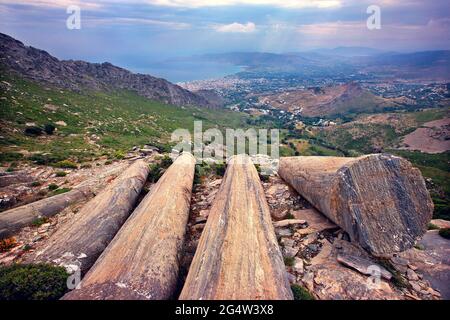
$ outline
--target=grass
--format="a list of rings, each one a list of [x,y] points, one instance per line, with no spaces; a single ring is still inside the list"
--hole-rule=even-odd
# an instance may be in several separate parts
[[[63,267],[57,267],[46,264],[24,265],[16,264],[9,266],[0,266],[0,300],[56,300],[62,297],[67,292],[67,286],[66,284],[68,275]]]
[[[66,193],[72,190],[71,188],[59,188],[55,190],[51,193],[52,194],[49,196],[53,196],[61,194]]]

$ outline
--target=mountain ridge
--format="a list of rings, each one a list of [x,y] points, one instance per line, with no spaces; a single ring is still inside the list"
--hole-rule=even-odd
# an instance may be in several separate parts
[[[215,106],[203,97],[180,87],[164,79],[142,74],[136,74],[108,62],[100,63],[91,63],[79,60],[60,60],[43,50],[24,45],[22,42],[0,32],[0,65],[11,71],[31,80],[61,88],[79,92],[87,89],[95,91],[109,91],[122,89],[134,91],[141,96],[168,104],[180,106],[187,105],[207,107],[211,108]]]

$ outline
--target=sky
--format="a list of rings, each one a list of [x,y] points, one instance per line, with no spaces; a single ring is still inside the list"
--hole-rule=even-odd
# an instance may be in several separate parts
[[[441,49],[450,49],[450,0],[232,0],[102,0],[98,1],[44,0],[0,0],[0,32],[13,36],[28,45],[43,49],[62,59],[76,59],[98,62],[108,61],[138,71],[147,63],[178,57],[210,53],[253,51],[281,53],[344,46],[360,46],[392,51],[419,51]],[[81,11],[81,29],[70,30],[66,27],[67,9],[71,5],[77,5]],[[366,9],[371,5],[378,5],[381,13],[381,29],[368,30],[366,22],[369,16]]]

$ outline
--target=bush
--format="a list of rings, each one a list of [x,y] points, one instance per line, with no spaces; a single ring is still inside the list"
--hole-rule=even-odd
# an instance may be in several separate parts
[[[284,260],[285,265],[289,267],[290,267],[294,266],[295,260],[295,258],[293,257],[285,257]]]
[[[27,127],[24,132],[26,135],[31,136],[38,136],[43,134],[43,129],[39,127],[35,126],[30,126],[32,127]]]
[[[60,161],[55,164],[55,167],[61,168],[76,169],[78,168],[78,165],[74,162],[70,160],[62,160],[64,161]]]
[[[430,222],[428,225],[428,230],[438,230],[439,228],[439,227],[435,225]]]
[[[216,175],[220,176],[224,176],[226,169],[226,164],[224,163],[218,163],[214,165]]]
[[[446,239],[450,239],[450,228],[444,228],[446,229],[442,229],[439,231],[439,235],[445,238]]]
[[[125,157],[125,153],[122,151],[119,150],[115,152],[114,157],[114,158],[119,159],[119,160],[124,158]]]
[[[56,177],[64,177],[68,174],[67,173],[63,171],[59,171],[57,172],[56,173]]]
[[[14,238],[10,238],[6,239],[0,240],[0,253],[6,252],[17,245],[16,239]]]
[[[67,291],[67,279],[69,275],[63,267],[57,267],[47,264],[23,265],[18,264],[6,267],[0,267],[0,300],[56,300],[63,296]]]
[[[41,186],[41,182],[39,181],[35,181],[31,183],[31,187],[36,187]]]
[[[3,152],[1,153],[0,154],[0,162],[4,162],[15,161],[19,160],[23,158],[23,154],[14,152]]]
[[[315,300],[314,296],[305,288],[301,286],[296,284],[292,284],[291,286],[291,290],[292,290],[294,296],[294,300]]]
[[[50,184],[48,187],[49,190],[52,191],[53,191],[59,188],[59,186],[55,184]]]
[[[50,220],[46,217],[39,217],[41,218],[36,218],[32,223],[33,226],[38,227],[44,224],[45,223],[46,223]]]
[[[162,168],[166,169],[170,167],[173,162],[171,158],[167,155],[165,155],[161,160],[161,162],[160,163]]]
[[[28,158],[28,159],[33,162],[39,165],[47,165],[59,162],[59,161],[63,160],[62,158],[51,154],[35,154]]]
[[[169,166],[173,163],[172,159],[168,156],[166,155],[157,162],[149,165],[150,170],[149,175],[149,181],[153,183],[156,183],[164,173]]]
[[[52,124],[46,124],[44,127],[44,131],[47,133],[45,134],[52,135],[56,129],[56,127]]]

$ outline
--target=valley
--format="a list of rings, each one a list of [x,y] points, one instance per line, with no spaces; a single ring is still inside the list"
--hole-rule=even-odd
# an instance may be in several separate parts
[[[448,241],[443,238],[450,219],[450,151],[449,138],[450,100],[447,51],[400,55],[372,52],[367,56],[349,56],[344,49],[316,52],[283,54],[245,53],[199,56],[193,59],[239,66],[239,72],[230,76],[174,84],[149,75],[136,74],[111,64],[57,59],[44,51],[27,46],[0,33],[0,224],[4,237],[0,241],[0,270],[37,262],[49,263],[60,272],[58,283],[64,285],[45,299],[120,298],[151,299],[203,298],[241,297],[308,300],[315,299],[384,299],[427,300],[448,299],[448,281],[440,279],[448,274]],[[193,134],[194,121],[202,121],[203,129],[280,129],[280,160],[254,154],[244,162],[202,161],[196,163],[191,155],[175,153],[171,135],[179,127]],[[88,285],[86,290],[67,292],[64,278],[79,270],[78,263],[87,257],[89,253],[89,266],[83,265]],[[379,267],[383,275],[378,288],[373,290],[366,286],[370,265]],[[378,228],[398,233],[406,239],[388,241],[391,232],[384,238],[378,235]],[[349,227],[354,205],[367,216]],[[326,195],[331,199],[345,199],[331,211],[321,201]],[[89,239],[101,239],[91,247],[82,243],[88,238],[77,236],[90,225]],[[245,266],[245,290],[235,290],[232,285],[239,282]],[[300,169],[308,167],[299,156],[310,156],[315,162],[302,174]],[[68,233],[74,237],[68,243],[77,254],[64,252]],[[345,183],[328,185],[345,175],[355,186]],[[262,286],[254,272],[264,276],[270,285]],[[340,163],[363,163],[353,171]],[[372,220],[372,207],[385,215]],[[222,259],[216,247],[224,247],[227,254]],[[364,179],[367,171],[376,188]],[[359,187],[362,191],[358,199],[352,192]],[[253,165],[258,157],[263,158],[263,164]],[[157,270],[165,270],[171,277],[165,277]],[[10,223],[17,216],[26,217]],[[383,212],[384,205],[393,210]],[[296,183],[305,177],[305,183]]]

